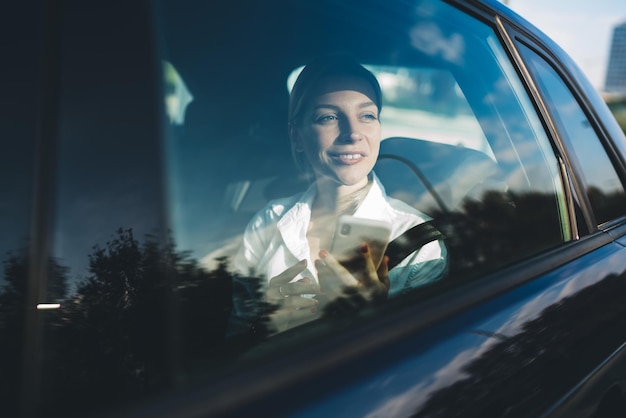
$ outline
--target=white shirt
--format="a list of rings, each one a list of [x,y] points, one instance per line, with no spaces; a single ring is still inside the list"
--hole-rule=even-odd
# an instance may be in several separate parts
[[[316,188],[314,184],[304,192],[290,197],[274,200],[256,214],[249,223],[244,234],[243,243],[234,260],[234,267],[240,274],[258,277],[265,277],[268,281],[303,259],[307,259],[307,268],[291,281],[297,281],[304,277],[309,277],[317,280],[310,254],[309,244],[306,236],[311,216],[311,209],[316,193]],[[418,251],[411,254],[389,272],[390,286],[389,292],[390,296],[441,278],[446,268],[446,250],[442,241],[434,241],[425,245]],[[391,241],[407,230],[431,219],[402,201],[387,196],[382,185],[374,174],[372,186],[363,201],[354,214],[355,217],[386,221],[392,224]]]

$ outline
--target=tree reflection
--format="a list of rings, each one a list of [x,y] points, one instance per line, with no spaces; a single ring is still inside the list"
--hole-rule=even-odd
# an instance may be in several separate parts
[[[269,335],[268,316],[272,307],[262,302],[260,280],[253,278],[233,279],[226,258],[220,259],[217,268],[207,272],[186,252],[178,251],[170,239],[165,245],[155,236],[147,235],[142,244],[135,238],[131,229],[119,229],[113,238],[103,246],[95,246],[89,258],[88,276],[67,296],[67,268],[55,261],[49,261],[48,300],[60,302],[62,309],[42,312],[45,332],[42,411],[48,416],[73,416],[134,400],[172,387],[183,370],[191,372],[200,367],[200,374],[229,363],[224,360],[243,352]],[[4,376],[1,387],[3,411],[17,416],[28,268],[26,250],[4,260],[4,276],[6,283],[0,294],[0,375]],[[236,335],[225,341],[229,322],[237,323],[236,317],[232,320],[233,301],[248,306],[238,326],[231,326]],[[240,291],[241,283],[245,283],[245,294]]]
[[[177,251],[173,242],[161,245],[155,236],[147,236],[141,245],[133,235],[132,230],[120,230],[115,237],[103,247],[95,247],[89,258],[89,277],[77,287],[76,292],[64,302],[62,311],[48,338],[49,364],[52,368],[47,374],[50,380],[46,387],[45,409],[71,414],[75,411],[94,410],[95,406],[115,405],[170,388],[177,379],[178,368],[189,369],[204,364],[211,366],[223,364],[223,357],[234,354],[225,349],[224,339],[233,301],[233,282],[226,259],[222,259],[216,269],[207,272],[185,252]],[[176,359],[181,359],[181,364],[175,364]]]
[[[539,416],[555,400],[564,395],[624,342],[626,327],[626,307],[621,296],[626,290],[625,278],[614,275],[550,306],[541,312],[538,317],[524,324],[520,332],[496,343],[479,357],[467,364],[463,369],[467,377],[434,393],[416,416],[510,417],[525,416]]]
[[[556,198],[552,195],[532,192],[520,194],[509,192],[487,191],[478,199],[465,199],[458,211],[451,212],[435,211],[433,217],[438,226],[447,237],[446,244],[449,250],[451,276],[457,279],[467,278],[493,270],[557,245],[563,241],[563,235]]]
[[[262,291],[265,279],[232,275],[227,257],[219,259],[214,270],[207,271],[187,252],[178,250],[172,240],[149,235],[140,243],[130,229],[120,229],[104,246],[95,246],[89,257],[88,276],[68,293],[68,270],[57,260],[49,260],[48,298],[61,303],[62,309],[42,312],[45,326],[42,410],[49,416],[84,416],[86,412],[112,407],[175,387],[182,378],[203,378],[223,367],[231,367],[239,357],[272,335],[268,315],[276,308],[265,302]],[[507,388],[501,381],[514,373],[528,375],[528,392],[550,389],[533,376],[544,376],[537,367],[550,367],[555,374],[568,372],[562,359],[569,356],[558,347],[585,349],[589,337],[620,340],[621,336],[591,328],[595,321],[586,321],[582,313],[594,311],[593,300],[612,300],[605,293],[619,295],[625,291],[621,279],[614,278],[591,288],[557,306],[547,309],[538,319],[527,324],[522,334],[498,344],[466,369],[470,377],[435,394],[425,408],[433,417],[452,410],[472,411],[471,401],[495,389],[504,403],[492,406],[500,413],[506,411],[520,391]],[[458,212],[435,214],[436,221],[446,236],[451,268],[448,279],[466,279],[562,242],[555,197],[546,195],[487,192],[479,199],[467,199]],[[0,293],[0,365],[2,406],[9,416],[16,415],[20,372],[29,259],[25,250],[9,254],[3,264],[5,284]],[[384,300],[366,301],[356,292],[347,292],[344,299],[330,303],[322,316],[330,319],[349,316]],[[616,312],[626,318],[622,303],[608,306],[604,311],[612,322]],[[611,207],[621,202],[621,196],[596,196]],[[611,324],[614,329],[626,329],[626,323]],[[542,343],[546,351],[542,354],[536,351]],[[545,336],[546,328],[559,332]]]
[[[22,346],[24,336],[23,332],[25,315],[24,309],[26,298],[26,291],[28,272],[28,262],[25,249],[15,254],[8,254],[7,259],[3,262],[5,283],[0,294],[0,376],[4,376],[0,381],[0,397],[2,408],[10,417],[13,413],[17,417],[20,382],[20,369],[22,362]]]
[[[0,403],[3,413],[7,416],[17,416],[20,396],[21,369],[23,362],[26,310],[27,290],[29,270],[28,250],[24,248],[15,252],[8,253],[3,263],[3,276],[5,284],[0,290],[0,377]],[[47,301],[61,301],[65,298],[67,290],[67,273],[68,269],[52,257],[47,262],[48,278]]]
[[[129,230],[119,230],[116,237],[103,248],[95,247],[89,258],[89,277],[77,287],[77,291],[62,304],[63,308],[53,327],[48,327],[47,350],[53,356],[47,364],[51,367],[46,374],[50,381],[46,388],[44,403],[53,410],[98,405],[108,402],[113,403],[137,397],[144,393],[164,388],[170,379],[169,360],[168,306],[172,278],[167,273],[168,248],[161,249],[154,238],[148,237],[142,247]],[[59,394],[66,402],[59,404]],[[69,393],[72,401],[67,402]]]

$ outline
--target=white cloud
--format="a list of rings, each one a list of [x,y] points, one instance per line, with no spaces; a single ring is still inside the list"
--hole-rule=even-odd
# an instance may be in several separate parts
[[[536,26],[557,43],[568,53],[581,68],[596,88],[603,88],[613,27],[617,24],[626,20],[626,9],[623,4],[623,0],[574,0],[566,2],[559,0],[509,0],[508,6]]]

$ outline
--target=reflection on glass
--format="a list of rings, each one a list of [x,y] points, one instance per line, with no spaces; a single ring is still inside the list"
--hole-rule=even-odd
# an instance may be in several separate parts
[[[587,194],[595,213],[597,223],[600,224],[623,215],[626,202],[626,193],[611,161],[599,138],[584,112],[567,86],[551,66],[538,55],[523,45],[521,49],[529,61],[532,71],[536,74],[539,86],[548,99],[545,101],[561,133],[569,145],[569,149],[576,158],[576,162],[582,171]]]
[[[4,20],[3,25],[6,35],[1,46],[3,65],[0,80],[2,95],[0,102],[0,114],[2,118],[0,125],[0,368],[0,415],[9,417],[19,416],[21,384],[24,380],[22,373],[26,355],[34,352],[24,345],[26,324],[26,302],[28,295],[28,254],[32,239],[31,233],[35,183],[37,142],[41,135],[40,89],[43,71],[40,64],[40,59],[44,43],[40,38],[42,29],[41,20],[33,17],[33,10],[38,10],[39,1],[12,3],[3,13],[10,18]]]
[[[163,65],[163,72],[165,80],[165,108],[170,124],[175,125],[184,125],[185,113],[188,106],[193,100],[193,96],[187,87],[184,81],[178,72],[170,62],[164,60]]]
[[[439,68],[372,65],[365,63],[365,67],[376,75],[382,89],[384,110],[381,114],[382,138],[401,137],[415,138],[461,146],[478,150],[492,156],[491,150],[482,130],[454,76],[447,70]],[[290,92],[303,66],[292,71],[287,80],[287,87]]]

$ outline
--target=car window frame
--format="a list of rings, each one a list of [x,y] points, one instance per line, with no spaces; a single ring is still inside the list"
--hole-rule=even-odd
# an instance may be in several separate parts
[[[518,49],[519,45],[528,48],[546,62],[567,87],[586,117],[612,164],[622,184],[626,186],[626,168],[624,160],[613,140],[614,131],[609,131],[595,109],[596,104],[586,92],[591,86],[579,86],[578,79],[572,75],[572,70],[578,69],[566,54],[555,44],[548,40],[541,40],[535,35],[511,21],[501,23],[504,29],[509,35],[510,48],[514,51],[516,64],[521,72],[538,111],[541,115],[548,135],[552,141],[558,156],[563,165],[563,177],[570,185],[571,197],[574,207],[571,208],[572,224],[576,224],[578,212],[583,217],[587,231],[581,231],[580,236],[606,231],[620,225],[626,225],[626,215],[614,219],[601,224],[596,223],[594,211],[585,191],[586,182],[577,162],[568,157],[570,145],[561,136],[551,115],[545,103],[547,99],[535,84],[534,79]]]
[[[553,65],[538,51],[521,42],[523,57],[529,61],[529,65],[541,88],[541,92],[546,98],[545,102],[553,118],[557,123],[564,140],[564,146],[571,157],[574,173],[578,174],[580,183],[584,186],[585,193],[590,204],[590,210],[596,224],[601,230],[603,225],[612,223],[626,215],[621,211],[607,216],[606,209],[593,202],[590,190],[597,187],[605,187],[598,183],[594,174],[597,164],[608,165],[602,172],[611,182],[615,181],[617,184],[611,193],[617,193],[624,201],[625,191],[623,177],[606,148],[605,143],[591,123],[587,114],[581,105],[581,101],[570,88]],[[568,112],[561,109],[559,105],[551,103],[554,94],[558,94],[559,90],[565,95],[568,103],[572,100],[571,104],[579,118],[582,118],[587,127],[584,135],[590,152],[594,152],[599,160],[591,165],[584,158],[585,151],[579,149],[584,146],[577,137],[577,129],[568,126]],[[622,206],[618,204],[616,208]]]
[[[569,207],[569,220],[574,240],[578,239],[582,236],[593,233],[597,228],[593,214],[590,210],[590,205],[580,179],[576,176],[562,139],[549,112],[542,96],[516,45],[522,35],[510,21],[503,20],[501,16],[497,16],[496,20],[499,30],[512,61],[538,114],[550,142],[559,164],[561,178]],[[580,215],[584,219],[578,219]]]

